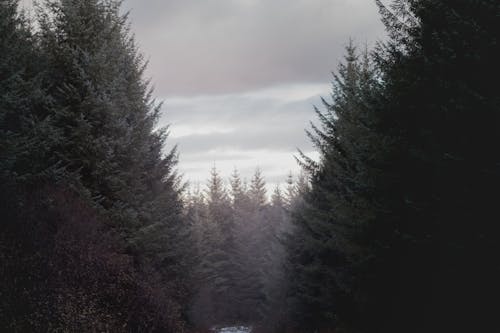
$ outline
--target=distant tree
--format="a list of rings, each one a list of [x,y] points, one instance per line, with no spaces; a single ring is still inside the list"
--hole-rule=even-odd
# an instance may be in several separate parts
[[[233,293],[235,268],[234,259],[235,255],[234,220],[230,198],[227,192],[222,178],[214,165],[211,171],[206,192],[206,217],[200,224],[202,231],[200,262],[198,272],[202,285],[196,297],[196,302],[191,310],[197,325],[210,326],[223,322],[235,320],[236,312],[234,305],[235,300],[231,297]]]
[[[232,203],[233,207],[236,214],[243,213],[249,209],[249,196],[247,192],[246,186],[241,179],[239,171],[235,168],[231,176],[230,180]]]
[[[256,173],[248,190],[236,169],[232,173],[229,183],[231,187],[228,193],[224,185],[223,179],[215,168],[211,172],[206,193],[206,204],[199,198],[199,194],[187,199],[188,207],[203,206],[204,215],[197,215],[202,220],[197,223],[195,233],[200,238],[199,256],[200,260],[199,267],[195,274],[200,286],[190,311],[194,323],[199,327],[210,327],[218,323],[247,323],[268,331],[274,331],[283,323],[284,315],[286,281],[283,270],[285,253],[281,240],[289,223],[288,213],[285,209],[283,201],[279,205],[279,198],[275,198],[275,206],[268,205],[264,179],[259,169]]]
[[[263,207],[267,204],[266,184],[261,171],[259,167],[255,171],[254,175],[251,180],[249,192],[250,199],[254,207]]]
[[[271,203],[273,207],[279,208],[283,208],[284,206],[284,198],[281,189],[279,185],[276,185],[273,192],[271,199]]]
[[[308,177],[302,169],[295,181],[294,176],[291,171],[286,178],[286,187],[284,195],[286,206],[289,211],[300,211],[299,207],[302,203],[302,199],[303,195],[309,191],[310,185],[310,181]]]
[[[287,177],[286,182],[286,194],[285,192],[287,208],[291,208],[293,206],[293,202],[296,196],[296,189],[295,187],[293,175],[291,171],[290,171]]]

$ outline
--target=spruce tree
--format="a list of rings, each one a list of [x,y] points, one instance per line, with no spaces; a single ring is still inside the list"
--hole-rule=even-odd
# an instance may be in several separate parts
[[[0,97],[0,176],[4,185],[9,183],[19,185],[29,183],[37,183],[50,175],[61,174],[56,165],[57,161],[51,158],[51,148],[58,139],[58,132],[51,124],[44,111],[47,107],[49,101],[43,89],[42,71],[43,58],[39,56],[36,40],[32,33],[29,24],[18,7],[18,1],[9,0],[0,2]]]
[[[33,245],[37,240],[46,241],[43,237],[33,220],[29,218],[33,199],[30,194],[38,186],[42,186],[50,176],[55,174],[48,159],[50,148],[50,140],[56,136],[47,120],[41,114],[47,102],[44,95],[40,78],[41,60],[37,53],[35,40],[28,23],[19,10],[17,1],[0,1],[0,215],[2,216],[0,224],[0,294],[2,295],[0,303],[0,331],[12,331],[43,330],[47,327],[35,318],[42,316],[47,308],[49,292],[43,286],[47,261],[35,251],[41,251]]]
[[[375,103],[379,120],[375,130],[384,138],[384,156],[379,161],[383,170],[375,180],[376,195],[380,206],[372,228],[363,238],[371,240],[370,246],[378,264],[364,267],[374,278],[358,284],[371,305],[365,315],[373,321],[380,331],[448,331],[483,330],[491,319],[486,305],[491,284],[492,268],[488,262],[489,254],[495,252],[494,241],[490,238],[496,213],[493,194],[499,183],[498,162],[500,157],[488,147],[499,139],[498,97],[489,83],[499,71],[497,59],[499,54],[498,35],[499,23],[495,18],[500,11],[497,1],[393,1],[389,7],[377,1],[391,39],[377,51],[377,62],[383,73],[384,90]],[[383,312],[391,315],[384,321],[380,316]],[[383,296],[384,303],[377,302]]]
[[[225,321],[230,321],[235,319],[234,299],[229,296],[233,293],[234,281],[234,253],[235,249],[234,234],[234,221],[232,212],[230,199],[226,191],[223,180],[214,165],[211,171],[206,193],[207,197],[206,246],[203,256],[202,265],[209,287],[213,316],[212,320]]]
[[[279,208],[283,208],[284,204],[284,198],[281,189],[279,185],[276,185],[273,192],[271,199],[271,203],[273,207]]]
[[[255,209],[261,208],[265,206],[267,202],[266,184],[261,172],[260,168],[257,168],[251,180],[249,192],[250,199]]]
[[[152,218],[167,213],[174,217],[179,214],[180,203],[176,195],[178,182],[174,170],[176,159],[175,149],[165,156],[163,149],[166,136],[165,130],[154,130],[161,106],[151,98],[152,93],[143,77],[145,65],[128,31],[127,18],[119,13],[120,2],[95,0],[69,1],[47,1],[48,12],[40,16],[42,50],[47,59],[51,82],[48,91],[54,102],[50,112],[56,126],[64,131],[64,137],[56,148],[57,157],[65,167],[79,178],[91,197],[111,214],[116,227],[128,232],[152,223]],[[170,207],[159,214],[155,212],[160,197],[161,205]]]
[[[120,14],[120,2],[109,0],[62,1],[46,1],[44,9],[39,15],[40,35],[40,53],[46,64],[47,93],[50,97],[50,107],[45,111],[60,134],[59,140],[52,146],[52,155],[64,169],[81,196],[87,198],[105,217],[109,228],[120,234],[141,272],[152,276],[162,285],[161,296],[168,300],[161,316],[180,317],[180,304],[185,303],[186,289],[183,283],[187,268],[182,246],[188,232],[182,218],[183,209],[180,194],[182,187],[175,171],[177,156],[176,150],[165,153],[166,129],[155,129],[161,105],[152,99],[152,92],[147,81],[143,78],[145,64],[128,29],[127,17]]]
[[[331,101],[323,100],[324,111],[316,109],[321,127],[313,126],[309,136],[321,154],[320,162],[313,161],[302,154],[302,163],[307,173],[311,175],[312,186],[311,191],[304,174],[299,180],[297,191],[301,193],[304,200],[300,206],[294,210],[294,233],[288,242],[289,259],[291,263],[291,307],[301,329],[308,327],[323,329],[338,325],[337,319],[342,310],[352,306],[348,302],[343,305],[343,299],[349,299],[355,292],[352,288],[352,266],[359,261],[362,254],[352,240],[357,230],[364,227],[370,217],[371,206],[368,202],[370,184],[366,180],[370,171],[367,167],[368,161],[375,154],[371,149],[371,143],[375,137],[371,129],[373,116],[367,105],[368,97],[376,85],[375,75],[367,56],[361,59],[351,41],[347,48],[345,62],[339,66],[338,72],[334,77]]]
[[[492,194],[498,186],[498,154],[489,149],[491,143],[498,141],[498,98],[488,82],[498,71],[498,23],[499,6],[493,1],[395,1],[388,8],[378,1],[390,38],[388,42],[380,45],[374,55],[376,72],[366,69],[366,62],[349,61],[338,73],[341,79],[334,94],[334,103],[325,103],[334,113],[318,113],[322,126],[310,135],[323,156],[318,165],[306,158],[304,164],[312,173],[312,190],[306,197],[306,210],[296,215],[296,241],[290,248],[298,313],[309,315],[305,320],[311,320],[349,332],[432,332],[485,330],[492,317],[486,301],[493,286],[493,267],[488,262],[495,251],[491,216],[496,216]]]

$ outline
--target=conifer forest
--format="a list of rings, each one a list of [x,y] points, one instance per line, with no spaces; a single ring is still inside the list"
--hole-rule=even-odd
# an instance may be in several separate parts
[[[311,115],[294,136],[306,138],[316,154],[298,148],[294,154],[298,171],[282,170],[281,180],[267,182],[266,169],[255,163],[249,176],[244,169],[222,170],[216,160],[207,160],[206,178],[197,182],[183,175],[183,148],[169,135],[176,125],[164,126],[160,119],[169,120],[169,99],[156,95],[155,73],[147,72],[148,60],[134,31],[134,22],[119,0],[42,0],[29,11],[17,0],[0,0],[0,332],[333,333],[491,333],[499,330],[500,235],[497,230],[500,219],[500,1],[496,0],[363,0],[376,8],[385,35],[372,45],[347,37],[340,41],[331,30],[332,39],[320,42],[343,47],[343,56],[335,69],[324,63],[330,91],[305,111]],[[219,78],[199,76],[209,86]],[[286,113],[278,120],[285,128],[289,120]],[[287,140],[277,131],[272,141]],[[258,134],[262,124],[249,122]],[[293,7],[303,1],[279,2]],[[202,37],[210,31],[196,31]]]

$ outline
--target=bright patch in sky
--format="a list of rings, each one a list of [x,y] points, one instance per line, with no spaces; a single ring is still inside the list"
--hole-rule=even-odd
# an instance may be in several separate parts
[[[180,171],[192,185],[205,184],[211,168],[215,165],[226,179],[236,167],[243,177],[249,180],[258,166],[262,170],[267,182],[269,190],[277,184],[284,183],[289,173],[299,174],[300,169],[295,159],[298,149],[308,153],[312,158],[317,156],[304,132],[310,120],[314,119],[313,105],[321,105],[320,96],[327,96],[330,88],[328,84],[297,84],[293,85],[273,87],[249,92],[220,95],[210,95],[167,98],[164,105],[164,112],[160,125],[170,124],[170,144],[177,144],[180,152]]]

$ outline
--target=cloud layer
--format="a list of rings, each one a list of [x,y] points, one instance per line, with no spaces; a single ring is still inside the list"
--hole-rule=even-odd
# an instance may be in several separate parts
[[[181,155],[181,171],[185,173],[186,178],[195,182],[206,179],[209,170],[215,163],[224,175],[228,176],[236,166],[244,177],[250,178],[255,168],[260,166],[270,183],[283,182],[290,171],[297,171],[297,165],[294,156],[297,152],[297,148],[307,152],[312,152],[312,148],[303,130],[314,117],[313,105],[321,104],[320,95],[326,96],[330,87],[326,84],[322,85],[304,84],[277,87],[246,93],[223,95],[208,95],[196,97],[182,97],[168,99],[164,105],[164,110],[160,125],[170,124],[171,132],[170,144],[177,144]]]
[[[298,148],[312,153],[313,149],[304,132],[315,115],[312,106],[321,104],[319,96],[328,95],[332,72],[342,58],[345,46],[352,37],[357,43],[370,45],[385,35],[373,0],[125,0],[124,7],[131,10],[132,27],[142,51],[150,58],[148,73],[155,84],[156,94],[165,100],[162,124],[170,123],[172,135],[169,144],[178,144],[180,153],[180,171],[193,183],[206,180],[210,169],[215,163],[224,175],[228,176],[234,167],[238,167],[244,177],[250,178],[256,166],[262,168],[269,184],[283,182],[290,169],[297,174],[299,168],[294,158]]]
[[[157,93],[162,96],[238,92],[249,91],[286,83],[323,83],[329,80],[329,71],[334,69],[343,52],[343,47],[351,37],[362,43],[371,43],[383,35],[383,28],[379,21],[374,0],[157,0],[125,0],[124,9],[130,9],[133,28],[142,49],[150,58],[149,74],[154,78]]]

